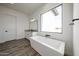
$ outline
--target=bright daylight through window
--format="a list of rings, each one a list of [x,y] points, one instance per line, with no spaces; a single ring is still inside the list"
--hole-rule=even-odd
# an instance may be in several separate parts
[[[46,32],[55,32],[62,33],[62,13],[63,9],[62,11],[62,5],[61,5],[57,7],[52,9],[47,12],[43,14],[41,14],[41,31]]]

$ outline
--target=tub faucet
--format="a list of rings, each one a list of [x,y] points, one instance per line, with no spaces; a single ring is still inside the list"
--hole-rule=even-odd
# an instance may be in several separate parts
[[[50,35],[46,34],[45,37],[50,37]]]

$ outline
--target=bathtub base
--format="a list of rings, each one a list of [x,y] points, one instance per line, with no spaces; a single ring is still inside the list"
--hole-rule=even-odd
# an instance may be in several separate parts
[[[36,50],[40,55],[45,56],[62,56],[64,55],[56,51],[51,49],[52,50],[48,49],[47,48],[47,47],[42,45],[38,45],[38,43],[33,43],[31,40],[31,44],[32,48]]]
[[[64,55],[64,52],[63,51],[65,50],[60,51],[59,51],[53,48],[47,46],[42,43],[44,42],[39,43],[41,42],[38,42],[38,39],[34,40],[35,39],[31,37],[30,41],[31,43],[32,48],[34,48],[40,55],[45,56],[63,56]],[[64,49],[64,47],[62,48]],[[45,38],[45,40],[46,40],[46,39]],[[52,44],[53,44],[53,43],[52,42]],[[62,52],[63,52],[63,53],[62,53]]]

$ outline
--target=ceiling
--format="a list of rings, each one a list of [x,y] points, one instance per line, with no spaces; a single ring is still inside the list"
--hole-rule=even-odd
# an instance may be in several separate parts
[[[13,3],[15,4],[7,3],[4,3],[0,4],[1,5],[5,6],[18,11],[25,13],[28,15],[30,15],[36,11],[41,7],[46,4],[44,3]]]

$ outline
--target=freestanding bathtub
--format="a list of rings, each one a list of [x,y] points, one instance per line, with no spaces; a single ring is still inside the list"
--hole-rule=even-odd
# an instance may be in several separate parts
[[[40,55],[45,56],[63,56],[64,55],[65,43],[64,42],[53,39],[47,38],[48,37],[38,36],[33,36],[29,38],[31,43],[32,48],[34,48]]]

